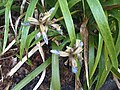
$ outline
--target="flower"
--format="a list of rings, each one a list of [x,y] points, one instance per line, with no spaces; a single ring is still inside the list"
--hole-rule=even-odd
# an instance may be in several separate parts
[[[28,19],[29,23],[35,25],[39,26],[40,30],[40,34],[41,33],[46,44],[48,44],[48,35],[47,37],[48,26],[50,26],[54,28],[59,32],[57,33],[63,34],[61,28],[60,30],[60,26],[59,25],[54,23],[54,21],[53,23],[51,19],[50,21],[50,17],[53,12],[55,8],[53,8],[55,7],[51,8],[48,12],[42,13],[39,14],[39,18],[37,19],[38,18],[28,17]]]
[[[68,57],[68,60],[65,62],[65,65],[67,65],[69,59],[69,62],[71,63],[69,63],[72,67],[72,71],[73,73],[77,73],[78,70],[76,58],[80,61],[80,64],[83,59],[82,54],[83,49],[82,45],[83,47],[83,42],[81,40],[77,39],[76,42],[76,44],[72,47],[66,46],[67,49],[65,51],[53,50],[49,51],[52,53],[58,55],[62,57]]]

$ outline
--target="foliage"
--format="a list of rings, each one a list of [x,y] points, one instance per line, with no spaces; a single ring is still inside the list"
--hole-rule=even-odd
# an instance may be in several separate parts
[[[52,0],[52,2],[49,0],[29,0],[29,3],[27,3],[23,0],[22,4],[19,7],[13,4],[17,1],[13,0],[4,0],[0,2],[0,16],[5,15],[5,20],[4,41],[0,40],[0,45],[3,43],[3,48],[0,46],[0,53],[2,48],[2,52],[0,56],[2,55],[14,45],[21,46],[17,48],[20,48],[18,56],[22,63],[20,66],[33,54],[38,50],[39,50],[41,56],[43,61],[43,63],[39,66],[32,72],[29,74],[22,80],[12,89],[19,90],[23,88],[27,84],[39,74],[46,69],[48,65],[52,65],[52,72],[50,90],[60,90],[61,86],[60,87],[60,82],[59,61],[60,63],[59,57],[69,57],[69,60],[73,63],[69,64],[73,67],[71,69],[75,74],[75,82],[79,81],[79,84],[83,83],[82,87],[77,88],[77,85],[75,86],[76,90],[81,90],[78,88],[89,89],[93,89],[98,90],[104,83],[109,74],[112,73],[112,76],[120,79],[120,74],[118,66],[119,66],[118,58],[117,58],[120,52],[120,1],[118,0]],[[47,45],[49,44],[51,49],[50,56],[47,60],[45,60],[44,49],[42,48],[44,44]],[[10,25],[12,28],[15,42],[12,42],[7,45],[8,41],[8,34],[10,30]],[[19,17],[14,24],[12,21],[12,16],[11,11],[15,11],[16,7],[18,9],[17,13],[21,15],[16,17]],[[82,66],[85,70],[86,78],[83,77],[84,83],[80,81],[79,76],[82,71],[80,71]],[[20,68],[19,66],[16,70],[12,69],[6,76],[11,76]],[[89,34],[88,38],[84,35],[88,34],[86,32],[82,34],[80,30],[88,30]],[[76,45],[77,40],[82,40],[84,45],[80,47],[81,42],[80,41],[76,48]],[[85,44],[89,47],[88,51],[85,53],[82,53],[86,51]],[[23,57],[24,52],[26,52],[26,57]],[[84,59],[87,57],[86,53],[89,53],[88,58]],[[65,52],[62,51],[66,47],[67,48]],[[75,72],[73,68],[75,64]],[[28,6],[24,7],[26,3]],[[84,21],[88,19],[88,22]],[[85,64],[85,66],[81,64]],[[43,78],[45,77],[40,77]]]

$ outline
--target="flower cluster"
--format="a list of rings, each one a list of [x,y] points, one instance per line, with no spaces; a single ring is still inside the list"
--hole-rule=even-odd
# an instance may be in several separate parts
[[[35,25],[39,26],[40,30],[40,32],[38,36],[42,35],[44,40],[47,45],[48,43],[48,39],[47,35],[48,27],[52,27],[56,29],[58,32],[58,33],[62,34],[62,30],[61,30],[59,25],[54,23],[51,19],[50,21],[50,17],[54,10],[54,8],[50,9],[48,12],[42,13],[39,14],[39,18],[37,19],[38,18],[29,17],[28,19],[29,23]]]
[[[69,63],[72,67],[72,71],[73,73],[77,73],[77,71],[78,71],[76,58],[81,62],[83,59],[82,55],[83,47],[83,42],[81,40],[77,39],[76,42],[76,43],[73,47],[73,48],[68,46],[65,48],[68,48],[64,51],[55,50],[51,50],[51,53],[53,53],[62,57],[68,57],[68,58],[67,62],[65,62],[65,64],[68,63],[68,59],[69,60]]]

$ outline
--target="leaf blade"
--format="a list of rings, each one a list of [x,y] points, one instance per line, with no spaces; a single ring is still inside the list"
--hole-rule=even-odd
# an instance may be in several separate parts
[[[25,45],[27,37],[29,30],[30,26],[23,26],[22,29],[22,33],[20,47],[20,59],[22,59],[22,57]],[[35,8],[38,1],[39,0],[31,0],[31,1],[28,7],[24,21],[25,22],[29,21],[27,20],[29,16],[30,18],[33,14]],[[32,8],[31,9],[31,7],[32,7]]]
[[[97,24],[99,28],[99,30],[103,38],[105,43],[106,43],[107,47],[110,57],[113,67],[115,67],[117,70],[118,66],[118,63],[116,55],[116,52],[113,40],[110,29],[108,23],[107,19],[104,12],[102,7],[99,1],[100,0],[87,0],[89,6],[91,10]]]
[[[72,45],[74,44],[76,39],[75,32],[75,31],[72,18],[69,10],[67,1],[65,0],[58,0],[59,2],[60,7],[64,18],[67,29],[71,42],[71,46]]]
[[[12,89],[14,90],[20,90],[26,85],[40,73],[51,63],[51,59],[50,58],[47,60],[33,71],[29,74],[22,80]]]
[[[6,3],[5,14],[5,26],[4,37],[3,48],[3,52],[5,48],[7,43],[8,34],[9,28],[9,14],[11,6],[13,2],[13,0],[8,0],[7,5]]]
[[[58,55],[52,54],[52,78],[51,83],[53,90],[60,90],[60,80],[59,67],[59,62]],[[58,49],[58,47],[54,44],[56,43],[52,43],[52,49]]]

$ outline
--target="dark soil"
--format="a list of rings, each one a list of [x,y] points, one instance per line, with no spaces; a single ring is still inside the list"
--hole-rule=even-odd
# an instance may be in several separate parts
[[[10,50],[6,53],[4,54],[6,55],[1,56],[0,60],[0,64],[2,67],[1,66],[2,74],[0,78],[1,78],[3,75],[5,79],[2,81],[4,82],[0,81],[0,90],[6,90],[6,88],[9,88],[9,90],[13,90],[11,89],[19,82],[28,74],[41,64],[42,62],[39,52],[37,52],[30,58],[32,62],[33,65],[31,66],[25,63],[12,77],[9,77],[5,78],[6,74],[10,71],[11,68],[15,66],[15,63],[13,66],[14,61],[13,63],[13,58],[11,57],[14,57],[15,51],[14,52]],[[60,73],[61,85],[61,89],[64,90],[74,90],[74,75],[71,71],[71,69],[65,66],[64,67],[64,63],[61,59],[60,64]],[[39,88],[38,90],[49,90],[51,78],[51,67],[50,64],[48,68],[47,66],[47,72],[44,80],[42,84]],[[32,90],[33,88],[37,83],[39,79],[41,74],[38,76],[22,89],[23,90]],[[17,60],[16,64],[18,62]]]

